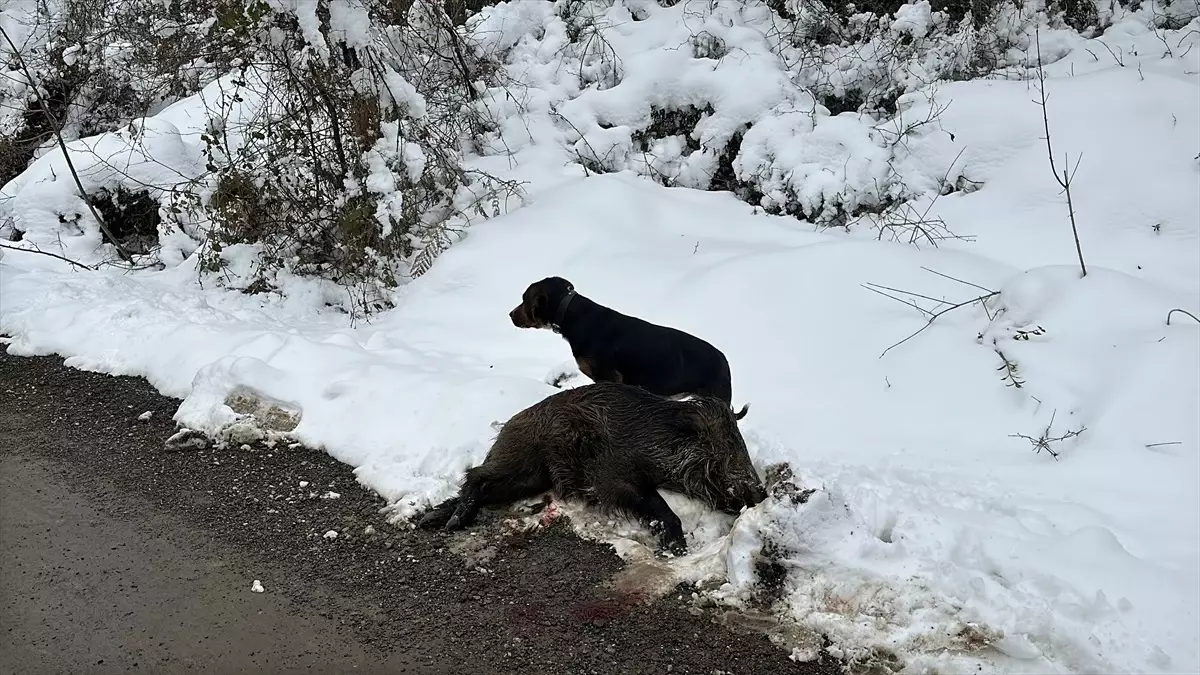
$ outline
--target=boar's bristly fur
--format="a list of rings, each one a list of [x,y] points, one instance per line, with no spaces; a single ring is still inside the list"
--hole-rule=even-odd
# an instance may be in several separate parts
[[[663,545],[677,553],[687,549],[679,519],[659,493],[660,488],[688,495],[726,513],[735,514],[762,501],[767,495],[749,457],[737,420],[727,401],[717,397],[697,397],[682,401],[665,398],[632,386],[614,383],[597,383],[557,393],[513,416],[501,429],[483,464],[468,470],[458,496],[432,509],[420,520],[420,527],[455,529],[469,526],[483,506],[509,503],[551,490],[561,499],[580,499],[597,506],[631,515],[660,530]]]

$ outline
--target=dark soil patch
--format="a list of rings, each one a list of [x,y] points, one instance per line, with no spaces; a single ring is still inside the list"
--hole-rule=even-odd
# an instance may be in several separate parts
[[[115,191],[100,189],[88,196],[89,200],[94,208],[98,211],[118,244],[129,251],[141,254],[150,251],[157,242],[158,228],[161,221],[158,201],[150,196],[147,191],[133,192],[118,186]]]

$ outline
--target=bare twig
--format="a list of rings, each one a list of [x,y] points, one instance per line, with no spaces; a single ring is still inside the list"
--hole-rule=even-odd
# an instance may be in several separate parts
[[[42,250],[36,247],[32,249],[12,246],[4,244],[0,244],[0,249],[5,249],[14,251],[25,252],[43,255],[57,259],[68,263],[75,267],[94,272],[94,268],[88,266],[58,254]]]
[[[900,202],[887,209],[877,221],[876,226],[878,230],[877,240],[883,240],[885,233],[891,236],[891,240],[917,246],[923,241],[936,248],[939,241],[951,240],[972,241],[972,236],[957,235],[950,231],[943,219],[935,217],[930,218],[924,213],[920,213],[907,202]]]
[[[964,241],[973,241],[974,237],[969,235],[959,235],[952,232],[941,217],[929,217],[930,213],[949,184],[949,175],[965,150],[960,150],[948,167],[939,183],[939,189],[921,212],[907,202],[899,202],[885,209],[875,223],[879,233],[877,239],[882,240],[885,233],[890,234],[893,240],[898,242],[905,238],[908,244],[916,246],[922,239],[936,248],[939,241],[954,239]],[[893,167],[891,173],[898,177]],[[877,190],[882,191],[877,184]]]
[[[1121,67],[1125,67],[1124,59],[1111,49],[1111,47],[1102,41],[1097,40],[1110,54],[1114,59],[1115,62]],[[1035,35],[1038,33],[1037,28],[1035,25]],[[1040,66],[1040,55],[1039,57],[1039,68]]]
[[[592,152],[593,161],[598,164],[601,158],[584,134],[576,125],[563,115],[552,105],[549,110],[550,115],[565,122],[578,134],[585,145]],[[590,175],[586,161],[580,161],[580,166],[585,170],[585,176]],[[602,173],[599,171],[591,170],[596,173]],[[579,155],[578,150],[576,152],[577,158]],[[584,160],[580,156],[579,160]]]
[[[1171,317],[1177,312],[1181,313],[1191,318],[1198,323],[1200,323],[1200,318],[1188,311],[1180,308],[1174,308],[1168,312],[1166,322],[1168,326],[1170,325]]]
[[[923,266],[923,270],[952,281],[973,287],[986,293],[953,305],[947,300],[912,292],[871,283],[862,284],[864,288],[916,309],[929,317],[927,323],[919,329],[902,340],[890,346],[882,352],[879,358],[883,358],[888,352],[906,342],[925,330],[937,320],[942,315],[954,310],[978,302],[983,302],[995,296],[999,295],[1000,291],[994,291],[987,288],[934,270]],[[890,293],[898,293],[935,302],[946,307],[934,311],[918,306],[914,300],[894,296]]]
[[[928,328],[939,318],[945,314],[957,309],[979,302],[985,301],[995,296],[999,295],[1000,291],[991,291],[991,292],[978,296],[962,302],[951,305],[936,312],[932,313],[926,324],[908,336],[896,343],[890,346],[882,352],[879,358],[883,358],[890,351],[915,337]]]
[[[1056,410],[1052,415],[1049,423],[1043,432],[1037,438],[1024,434],[1010,434],[1009,437],[1025,439],[1030,442],[1034,451],[1038,453],[1044,450],[1057,461],[1058,458],[1061,453],[1053,449],[1052,444],[1076,437],[1080,435],[1086,431],[1086,427],[1081,426],[1079,429],[1069,431],[1061,435],[1052,437],[1050,436],[1056,414]]]
[[[72,161],[59,122],[50,110],[48,105],[41,95],[37,93],[37,99],[40,110],[50,124],[65,162],[72,176],[81,198],[98,224],[100,228],[120,254],[122,258],[127,260],[131,257],[107,226],[103,219],[90,200]],[[5,29],[0,24],[0,34],[13,52],[13,58],[30,85],[37,91],[38,85],[27,65],[22,54]]]
[[[906,304],[909,302],[884,293],[881,293],[879,289],[911,296],[935,302],[939,304],[950,304],[945,300],[913,292],[872,283],[869,282],[862,285],[863,287],[891,298]],[[923,308],[917,307],[922,311],[928,314],[930,311]]]
[[[439,21],[448,36],[466,93],[471,101],[478,101],[479,95],[474,86],[471,71],[465,57],[461,40],[451,18],[443,11],[437,11]]]
[[[969,286],[988,293],[992,292],[990,289],[974,283],[957,278],[924,266],[922,266],[921,269],[949,280]]]
[[[919,311],[926,315],[930,315],[933,313],[919,305],[913,300],[901,298],[879,289],[884,287],[875,288],[873,284],[861,284],[866,289],[910,307]]]
[[[1081,276],[1086,277],[1087,271],[1081,246],[1076,220],[1071,191],[1071,184],[1083,155],[1078,156],[1074,169],[1070,171],[1064,166],[1063,173],[1059,175],[1054,159],[1049,126],[1047,101],[1046,80],[1040,48],[1040,35],[1035,23],[1035,41],[1037,52],[1037,70],[1038,88],[1040,96],[1040,106],[1042,110],[1046,145],[1051,170],[1055,180],[1065,193],[1073,236],[1081,270]]]

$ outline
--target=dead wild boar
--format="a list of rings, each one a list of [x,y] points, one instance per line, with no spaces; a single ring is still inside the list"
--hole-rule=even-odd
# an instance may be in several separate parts
[[[688,400],[672,400],[626,384],[598,383],[559,392],[520,412],[503,425],[483,464],[467,471],[459,495],[429,510],[418,523],[421,528],[453,530],[470,526],[483,506],[512,503],[551,490],[561,499],[579,499],[602,508],[635,516],[659,533],[663,546],[676,553],[687,550],[680,521],[657,490],[672,490],[704,502],[714,508],[735,515],[765,499],[766,491],[752,464],[736,422],[741,418],[719,397],[695,397]]]

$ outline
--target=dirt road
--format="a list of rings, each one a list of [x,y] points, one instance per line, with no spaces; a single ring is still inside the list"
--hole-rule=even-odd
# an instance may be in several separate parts
[[[472,534],[450,537],[391,526],[378,512],[383,501],[357,484],[350,469],[321,452],[280,446],[164,452],[177,401],[160,396],[144,380],[76,371],[54,358],[18,358],[0,352],[0,673],[464,673],[571,673],[833,674],[836,665],[796,664],[760,634],[733,632],[693,606],[685,588],[647,605],[605,587],[623,565],[607,547],[581,541],[558,525],[527,535],[503,533],[496,518],[485,518]],[[252,581],[259,580],[265,592],[251,592]]]

